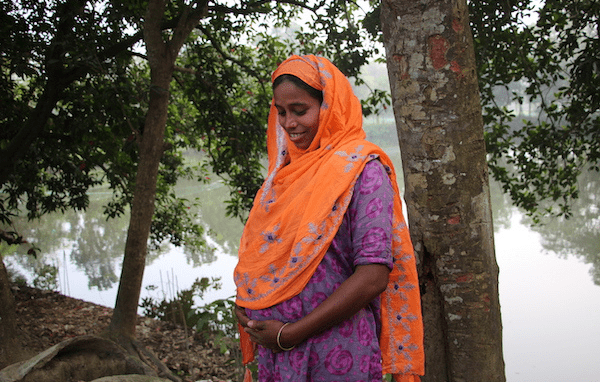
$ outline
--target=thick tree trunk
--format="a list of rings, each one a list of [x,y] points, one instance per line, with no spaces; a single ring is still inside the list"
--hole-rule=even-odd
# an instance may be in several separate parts
[[[419,261],[425,326],[426,374],[422,381],[505,381],[502,351],[502,334],[498,290],[498,269],[495,259],[487,166],[472,37],[469,27],[466,0],[441,0],[418,2],[411,0],[383,0],[381,15],[390,81],[406,184],[405,198],[407,205],[412,238]]]
[[[0,255],[0,370],[6,366],[22,360],[24,356],[24,350],[20,341],[17,323],[16,306],[14,296],[10,288],[10,284],[6,268]]]

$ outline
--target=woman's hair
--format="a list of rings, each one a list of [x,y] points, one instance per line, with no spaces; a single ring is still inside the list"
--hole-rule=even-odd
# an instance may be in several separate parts
[[[272,87],[274,89],[281,84],[286,81],[288,81],[292,83],[298,87],[308,92],[310,96],[316,99],[321,103],[323,102],[323,92],[309,85],[299,78],[293,75],[289,74],[282,74],[276,78],[273,82]]]

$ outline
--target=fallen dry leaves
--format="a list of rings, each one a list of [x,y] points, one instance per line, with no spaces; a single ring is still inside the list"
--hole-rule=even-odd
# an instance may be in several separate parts
[[[22,341],[27,350],[34,354],[50,347],[68,338],[83,335],[98,335],[108,326],[113,309],[81,300],[71,298],[55,292],[43,291],[31,288],[19,288],[14,291],[17,305],[18,324],[24,335]],[[237,369],[233,357],[227,354],[221,354],[217,346],[194,331],[169,323],[140,316],[135,336],[179,377],[185,382],[204,381],[235,381]]]

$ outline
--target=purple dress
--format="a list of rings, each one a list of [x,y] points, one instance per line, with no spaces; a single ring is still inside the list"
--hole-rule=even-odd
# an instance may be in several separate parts
[[[295,322],[309,313],[322,302],[343,282],[351,276],[356,266],[370,264],[384,264],[392,268],[391,242],[393,198],[393,189],[382,164],[377,159],[367,163],[356,183],[352,199],[339,229],[323,259],[307,285],[301,293],[283,303],[261,310],[247,310],[249,317],[256,320],[278,320],[284,322]],[[381,355],[378,339],[380,324],[379,315],[380,303],[377,297],[372,303],[344,322],[298,345],[291,351],[274,354],[271,350],[258,346],[259,382],[299,381],[382,381]]]

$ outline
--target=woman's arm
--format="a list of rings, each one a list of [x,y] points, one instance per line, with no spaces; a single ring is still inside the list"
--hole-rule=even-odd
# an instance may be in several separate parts
[[[350,318],[367,305],[375,298],[384,291],[387,285],[390,270],[387,265],[380,264],[358,265],[354,273],[345,281],[324,301],[310,313],[297,322],[289,324],[281,333],[280,341],[282,346],[287,347],[299,344],[305,340],[326,330]],[[237,308],[236,313],[246,331],[251,337],[253,341],[263,346],[278,351],[277,335],[283,324],[281,321],[271,320],[262,321],[250,320],[246,317],[239,317],[242,313]]]

